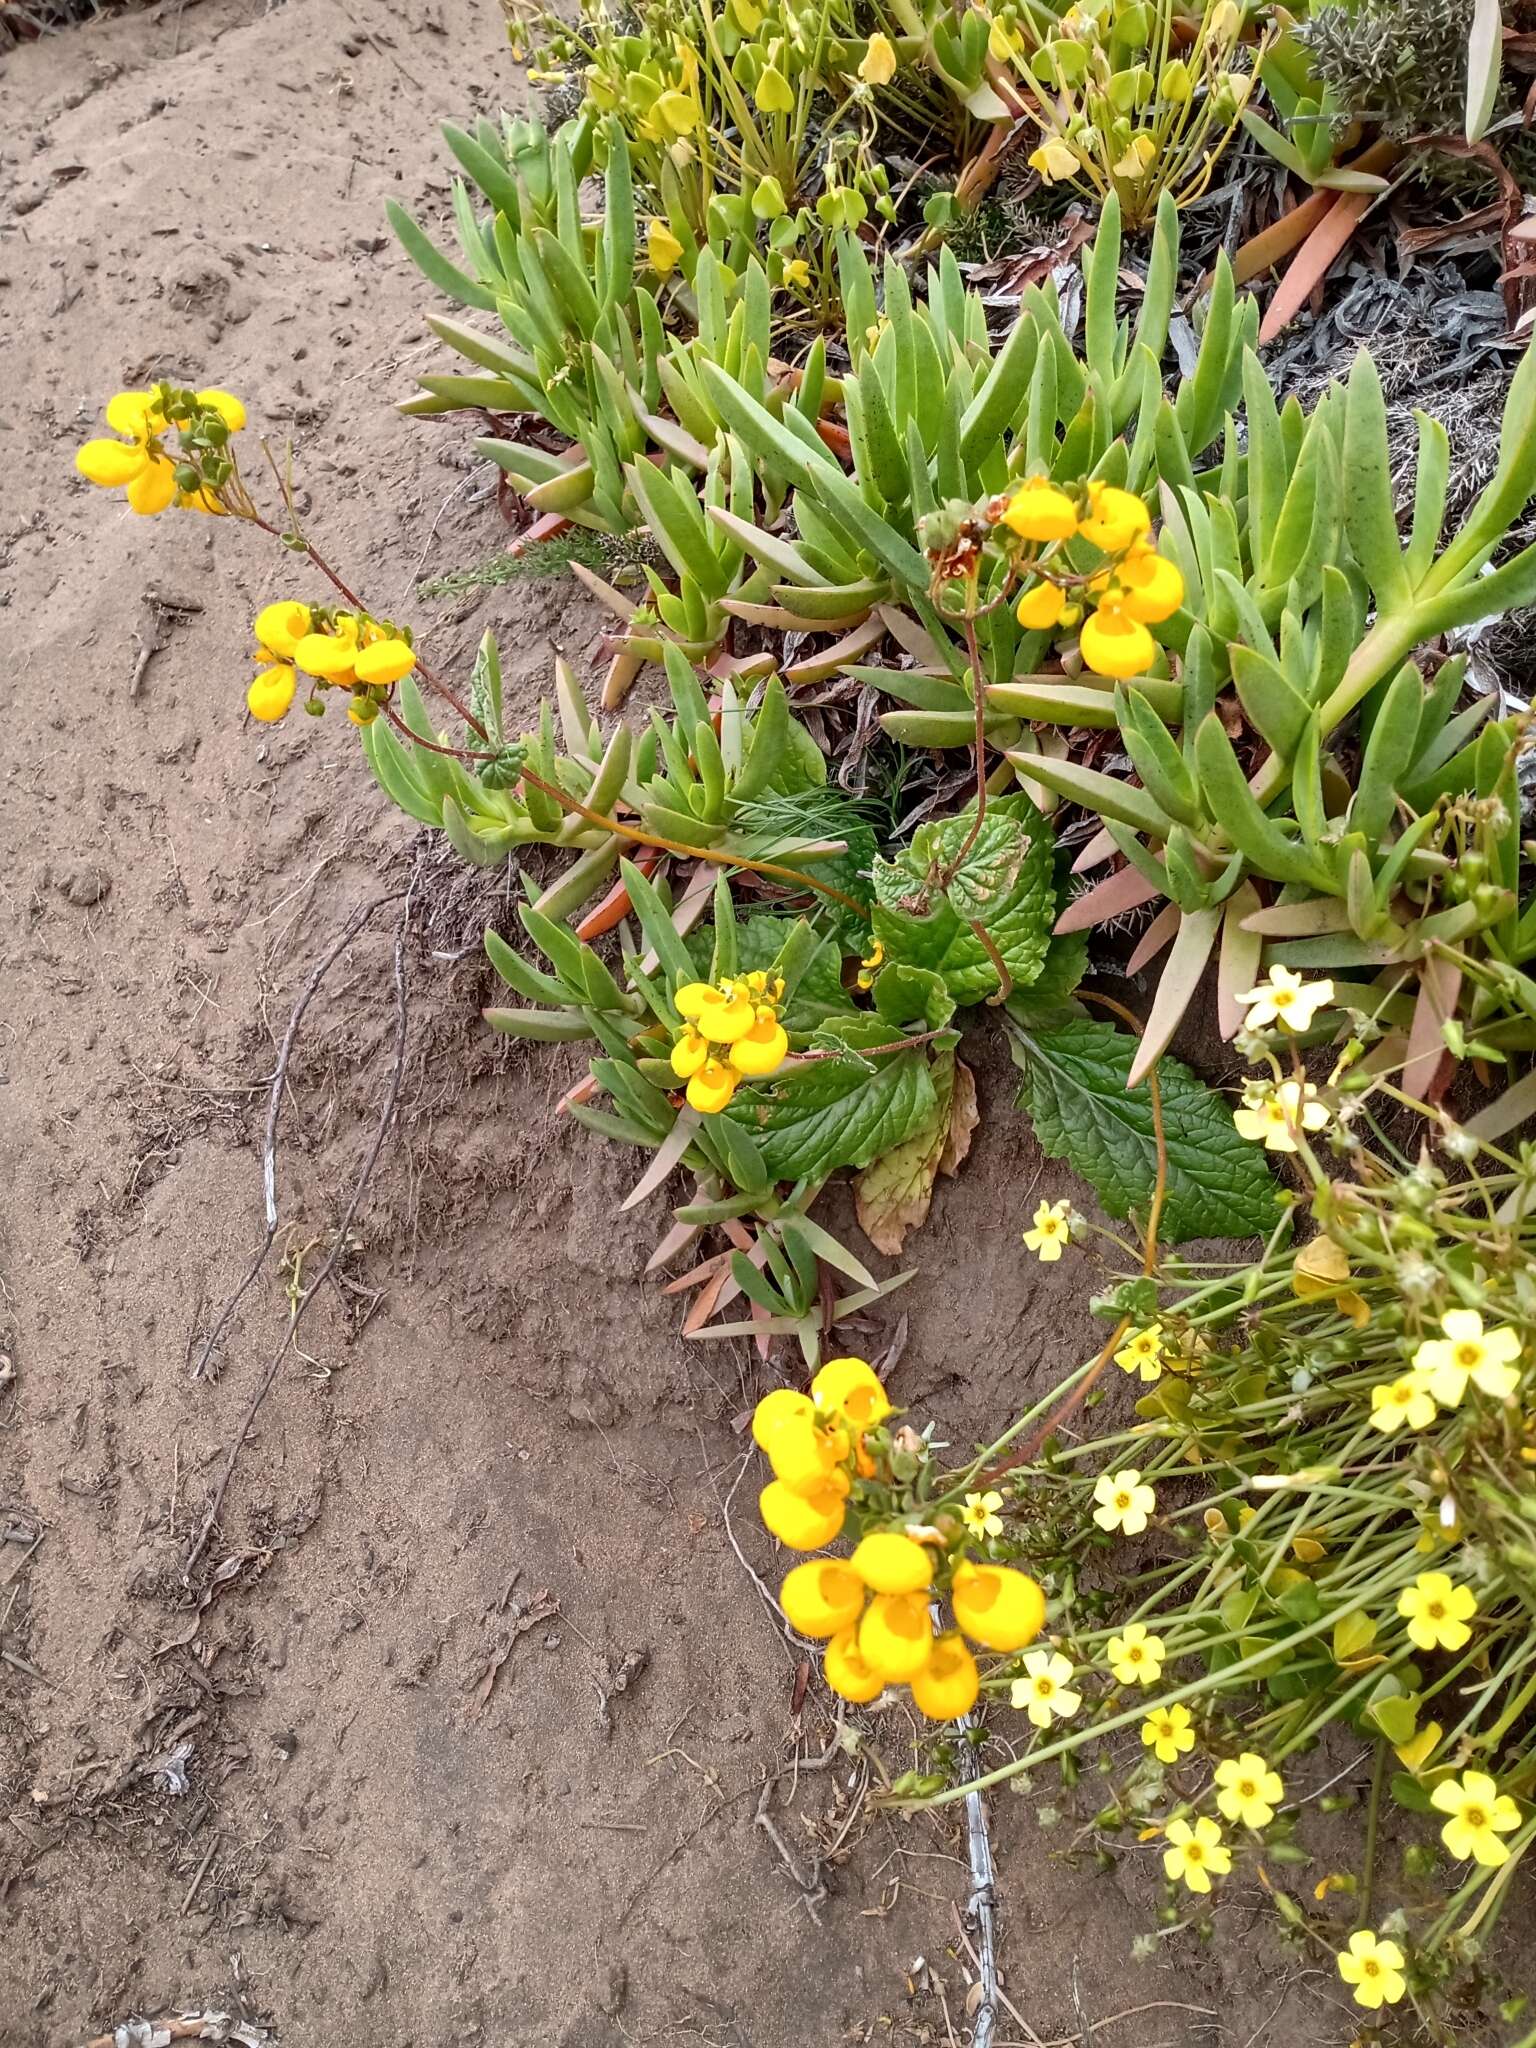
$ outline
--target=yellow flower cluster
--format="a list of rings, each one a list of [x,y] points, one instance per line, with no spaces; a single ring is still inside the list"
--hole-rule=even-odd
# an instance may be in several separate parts
[[[1152,519],[1143,501],[1133,493],[1096,479],[1069,492],[1044,476],[1034,476],[993,507],[993,519],[1033,549],[1059,547],[1073,540],[1084,540],[1111,560],[1086,575],[1075,575],[1053,556],[1051,567],[1067,574],[1064,582],[1044,574],[1040,556],[1027,556],[1019,564],[1030,580],[1015,609],[1024,629],[1044,631],[1077,625],[1083,609],[1071,593],[1076,590],[1093,609],[1080,628],[1080,650],[1086,667],[1105,678],[1125,679],[1146,673],[1158,650],[1149,627],[1172,618],[1184,601],[1185,585],[1177,565],[1157,553],[1149,538]]]
[[[105,407],[105,420],[119,438],[100,437],[86,441],[75,457],[78,473],[98,488],[123,489],[128,505],[136,514],[151,516],[176,503],[212,512],[220,509],[202,488],[197,473],[179,474],[183,467],[167,450],[164,438],[171,423],[161,406],[163,388],[118,391]],[[192,394],[196,407],[219,422],[227,434],[239,431],[246,423],[245,407],[237,397],[212,387]]]
[[[1486,1331],[1479,1311],[1461,1309],[1449,1311],[1441,1320],[1442,1337],[1421,1342],[1413,1355],[1410,1370],[1391,1381],[1371,1388],[1371,1423],[1386,1435],[1402,1427],[1415,1432],[1433,1423],[1439,1409],[1453,1410],[1461,1405],[1470,1384],[1490,1399],[1507,1402],[1516,1391],[1521,1377],[1522,1338],[1512,1326],[1505,1325]]]
[[[784,995],[784,979],[759,971],[724,979],[717,984],[689,983],[677,988],[672,1001],[685,1022],[669,1056],[673,1072],[687,1083],[686,1098],[692,1108],[705,1114],[718,1114],[727,1107],[742,1080],[765,1078],[778,1071],[789,1052],[788,1038],[778,1018]]]
[[[892,1684],[906,1685],[919,1711],[933,1721],[952,1721],[971,1711],[981,1684],[972,1644],[1003,1653],[1024,1648],[1044,1625],[1044,1597],[1036,1582],[1011,1568],[980,1564],[949,1548],[942,1529],[879,1526],[864,1533],[847,1559],[814,1558],[792,1568],[779,1595],[785,1615],[799,1632],[825,1642],[824,1665],[828,1686],[848,1701],[866,1703]],[[854,1473],[868,1479],[878,1470],[864,1439],[893,1413],[885,1388],[866,1361],[850,1357],[830,1361],[816,1373],[807,1395],[780,1388],[763,1398],[753,1414],[753,1436],[775,1473],[758,1502],[765,1525],[788,1548],[821,1550],[841,1533]],[[957,1626],[936,1630],[933,1606],[946,1593]],[[966,1529],[991,1517],[987,1496],[976,1496],[977,1513],[961,1520]]]
[[[298,671],[310,677],[321,688],[345,688],[352,693],[347,712],[355,724],[370,724],[385,693],[415,667],[416,658],[409,641],[392,627],[355,613],[321,611],[295,600],[281,600],[265,606],[254,622],[258,671],[247,689],[247,708],[260,722],[277,722],[289,711],[296,693]]]

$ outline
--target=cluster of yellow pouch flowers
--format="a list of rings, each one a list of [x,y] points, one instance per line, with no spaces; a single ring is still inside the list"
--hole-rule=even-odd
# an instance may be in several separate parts
[[[867,1526],[847,1559],[813,1558],[790,1569],[779,1594],[785,1617],[803,1635],[826,1642],[824,1672],[830,1689],[852,1703],[872,1701],[891,1685],[906,1685],[918,1710],[931,1721],[955,1721],[970,1711],[979,1695],[980,1676],[971,1643],[1002,1654],[1021,1650],[1039,1634],[1045,1619],[1044,1593],[1032,1578],[1008,1567],[975,1562],[963,1553],[964,1524],[944,1514],[939,1525]],[[823,1364],[805,1394],[778,1388],[759,1401],[753,1416],[753,1436],[775,1473],[759,1497],[760,1514],[771,1533],[792,1550],[819,1551],[842,1533],[854,1484],[888,1477],[888,1438],[881,1428],[894,1411],[882,1383],[866,1361],[848,1356]],[[957,1626],[936,1628],[933,1610],[946,1598]]]
[[[291,599],[266,605],[254,621],[258,670],[247,689],[247,706],[254,719],[274,723],[285,715],[294,701],[300,671],[321,689],[337,687],[351,691],[347,714],[358,725],[370,724],[386,691],[415,668],[416,658],[409,641],[394,628],[358,614],[317,609]]]
[[[107,403],[104,418],[118,438],[100,437],[86,441],[75,454],[78,473],[98,488],[123,490],[129,507],[137,514],[151,516],[174,504],[215,513],[222,509],[208,487],[208,458],[222,468],[217,449],[246,423],[245,405],[230,393],[212,388],[190,393],[159,384],[155,388],[119,391]],[[180,459],[169,452],[164,439],[174,426],[184,443]]]
[[[1109,559],[1099,569],[1080,575],[1069,572],[1066,584],[1052,579],[1038,554],[1027,554],[1018,565],[1030,580],[1016,606],[1017,621],[1028,630],[1048,631],[1082,622],[1079,639],[1083,663],[1094,673],[1117,680],[1145,674],[1158,653],[1150,627],[1170,619],[1183,603],[1186,588],[1177,565],[1157,553],[1149,538],[1152,518],[1137,495],[1095,479],[1073,493],[1038,475],[994,503],[992,518],[1033,549],[1055,549],[1072,540],[1085,540]],[[1066,572],[1066,560],[1053,555],[1048,568]]]
[[[684,1023],[669,1056],[673,1072],[687,1083],[686,1098],[691,1107],[705,1114],[717,1114],[727,1107],[742,1080],[767,1078],[778,1070],[789,1053],[788,1038],[778,1018],[784,995],[784,979],[757,971],[711,983],[686,983],[677,989],[672,1000]]]

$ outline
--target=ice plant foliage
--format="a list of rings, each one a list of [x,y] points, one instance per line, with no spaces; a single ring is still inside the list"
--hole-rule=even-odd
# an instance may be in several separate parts
[[[567,856],[485,949],[519,1004],[486,1012],[493,1030],[594,1049],[563,1109],[603,1138],[651,1155],[629,1204],[688,1180],[656,1263],[723,1232],[677,1285],[691,1298],[687,1335],[797,1347],[806,1371],[754,1409],[763,1527],[787,1552],[779,1604],[849,1706],[899,1694],[928,1726],[896,1803],[962,1797],[958,1744],[975,1743],[984,1787],[1057,1769],[1069,1796],[1093,1773],[1097,1852],[1162,1866],[1164,1928],[1213,1927],[1209,1899],[1240,1865],[1258,1876],[1293,1939],[1325,1950],[1363,2012],[1438,1997],[1482,1949],[1536,1828],[1530,1645],[1536,1576],[1536,1156],[1531,1147],[1536,928],[1524,813],[1527,718],[1468,692],[1449,635],[1536,598],[1536,550],[1508,545],[1536,486],[1536,358],[1513,375],[1495,473],[1452,533],[1448,437],[1421,415],[1409,515],[1370,357],[1306,409],[1277,393],[1255,350],[1260,315],[1219,258],[1172,373],[1180,223],[1241,122],[1310,178],[1332,142],[1291,146],[1249,104],[1275,43],[1269,14],[1232,0],[794,9],[777,0],[611,12],[594,0],[579,24],[545,22],[546,58],[581,110],[556,132],[521,119],[450,130],[461,266],[395,208],[395,228],[432,285],[475,317],[431,323],[473,374],[429,375],[405,409],[537,424],[478,444],[539,519],[645,551],[633,592],[583,569],[616,624],[598,709],[563,664],[530,732],[507,731],[499,653],[488,634],[462,683],[430,666],[410,629],[372,613],[302,530],[289,461],[264,446],[280,503],[264,513],[240,465],[241,400],[164,381],[114,395],[76,470],[142,515],[180,509],[255,526],[324,582],[260,608],[246,708],[263,725],[341,697],[387,799],[487,869],[539,842]],[[978,1111],[960,1020],[1000,1010],[1045,1149],[1089,1177],[1117,1236],[1053,1193],[1008,1221],[1041,1267],[1108,1245],[1096,1353],[963,1463],[910,1423],[862,1357],[823,1358],[830,1332],[893,1289],[808,1213],[833,1177],[851,1172],[860,1223],[888,1251],[963,1157]],[[1031,137],[1033,173],[1102,200],[1080,292],[1030,284],[1003,325],[947,247],[996,170],[983,128]],[[1437,1876],[1374,1929],[1337,1919],[1334,1880],[1291,1890],[1340,1729],[1367,1749],[1368,1845],[1390,1798]],[[1141,954],[1164,965],[1138,1037],[1089,1012],[1083,931],[1161,900]],[[1207,1089],[1165,1050],[1203,978],[1251,1073],[1235,1100]],[[1439,1106],[1454,1061],[1512,1084],[1457,1125]],[[897,138],[903,159],[957,150],[956,187],[920,195],[885,162]],[[829,770],[827,734],[860,708],[856,801]],[[1170,1258],[1171,1242],[1225,1232],[1255,1239],[1232,1265]],[[620,705],[645,664],[663,672],[669,707],[637,722]]]

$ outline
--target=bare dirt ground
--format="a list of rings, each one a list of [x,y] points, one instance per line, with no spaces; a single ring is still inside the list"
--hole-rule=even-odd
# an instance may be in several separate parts
[[[67,2048],[135,2013],[220,2007],[274,2028],[283,2048],[584,2048],[956,2043],[967,2035],[958,1829],[870,1816],[866,1755],[841,1749],[819,1684],[792,1713],[797,1664],[736,1553],[773,1575],[735,1425],[762,1383],[736,1347],[681,1344],[673,1304],[639,1278],[661,1206],[614,1216],[634,1163],[554,1115],[573,1057],[490,1039],[479,931],[506,906],[386,812],[342,724],[257,730],[242,715],[249,617],[266,598],[306,587],[251,536],[185,517],[141,522],[72,478],[72,455],[106,393],[164,372],[242,392],[261,430],[294,437],[318,536],[380,610],[407,611],[414,579],[491,553],[500,529],[460,424],[402,422],[388,407],[429,353],[429,291],[385,234],[385,197],[441,215],[447,182],[434,124],[522,96],[490,0],[201,2],[104,21],[0,59],[0,452],[4,859],[0,861],[0,1092],[6,1189],[0,1265],[0,2044]],[[1151,1865],[1103,1876],[1025,1799],[996,1809],[1008,1987],[1036,2037],[1128,2047],[1349,2039],[1338,1987],[1261,1936],[1130,1959],[1152,1898]],[[897,1394],[964,1440],[1079,1358],[1087,1334],[1072,1278],[1015,1259],[1039,1164],[997,1056],[983,1056],[979,1147],[923,1235]],[[594,621],[554,585],[523,585],[414,612],[447,669],[494,623],[523,706],[546,680],[551,635],[592,673]],[[213,1321],[262,1240],[260,1156],[268,1079],[304,980],[370,902],[377,906],[315,996],[293,1056],[278,1158],[279,1238],[207,1373],[193,1370]],[[273,1382],[204,1543],[217,1486],[297,1291],[320,1269],[394,1080],[397,1118],[342,1258]],[[888,1770],[916,1762],[915,1729],[889,1714],[874,1729]]]

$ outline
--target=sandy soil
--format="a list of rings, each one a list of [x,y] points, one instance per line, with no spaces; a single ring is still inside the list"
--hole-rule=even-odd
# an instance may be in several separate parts
[[[741,1474],[740,1416],[760,1384],[733,1347],[680,1344],[672,1304],[638,1279],[661,1208],[614,1216],[633,1163],[553,1115],[573,1057],[490,1040],[478,936],[504,891],[422,851],[380,800],[339,721],[258,732],[241,714],[249,616],[268,597],[305,586],[249,537],[182,517],[143,523],[72,479],[71,456],[105,393],[164,371],[244,393],[262,429],[294,435],[319,537],[381,610],[406,607],[414,579],[491,553],[499,524],[459,424],[401,422],[387,407],[429,352],[429,292],[385,234],[385,197],[440,213],[447,184],[434,124],[522,94],[489,3],[206,0],[158,8],[18,50],[0,64],[0,322],[9,373],[0,407],[5,730],[0,1089],[7,1185],[0,1275],[0,2043],[64,2048],[134,2013],[219,2006],[272,2026],[285,2048],[821,2044],[957,2042],[966,2032],[955,1829],[868,1817],[859,1744],[838,1750],[818,1684],[793,1716],[796,1662],[737,1556],[774,1571]],[[1129,1959],[1152,1892],[1142,1869],[1102,1876],[1022,1799],[996,1811],[1010,1991],[1038,2035],[1130,2044],[1347,2040],[1334,1987],[1263,1940]],[[1068,1280],[1018,1263],[996,1216],[1024,1218],[1039,1165],[997,1055],[984,1053],[979,1146],[923,1237],[897,1391],[964,1439],[1079,1356],[1086,1332]],[[555,586],[524,585],[416,612],[443,667],[495,623],[524,704],[545,681],[552,634],[592,673],[594,621]],[[342,1260],[263,1403],[208,1541],[186,1569],[297,1285],[324,1259],[391,1082],[399,944],[410,1038],[392,1137]],[[260,1157],[266,1088],[294,1000],[355,913],[383,897],[309,1009],[283,1107],[277,1248],[206,1375],[193,1374],[204,1338],[262,1238]],[[887,1715],[876,1732],[889,1769],[914,1761],[914,1729]],[[764,1785],[798,1880],[756,1820]]]

